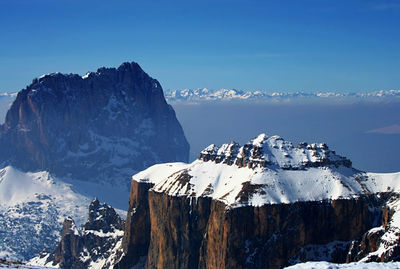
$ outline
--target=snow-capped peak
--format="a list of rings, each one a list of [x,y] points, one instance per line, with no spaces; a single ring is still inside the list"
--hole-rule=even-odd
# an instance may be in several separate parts
[[[278,136],[269,137],[265,134],[261,134],[242,146],[234,142],[220,146],[210,145],[201,152],[199,159],[190,164],[178,163],[167,163],[153,166],[133,176],[133,180],[154,184],[152,190],[174,196],[184,196],[192,198],[207,197],[224,202],[227,206],[234,207],[250,205],[255,206],[261,206],[265,204],[290,203],[301,201],[317,201],[329,199],[346,199],[366,194],[400,190],[400,173],[384,174],[365,173],[351,167],[351,162],[347,159],[330,150],[325,143],[314,144],[300,143],[296,148],[289,142]]]
[[[261,147],[264,142],[268,139],[268,135],[264,133],[263,133],[259,135],[255,138],[251,140],[252,144],[255,146]],[[278,136],[277,137],[278,139]]]
[[[219,147],[215,145],[210,145],[200,153],[199,159],[205,161],[213,161],[217,163],[235,164],[240,167],[246,166],[250,168],[260,167],[275,166],[284,169],[290,169],[292,170],[303,169],[307,167],[314,167],[326,165],[330,165],[351,167],[351,162],[347,159],[330,150],[325,143],[315,144],[300,143],[296,148],[291,143],[278,136],[273,136],[269,137],[264,133],[259,135],[241,147],[237,143],[233,142],[229,144],[224,144]]]
[[[181,90],[167,90],[164,94],[169,103],[176,103],[193,102],[197,103],[210,102],[230,102],[234,101],[247,102],[271,102],[292,101],[296,100],[301,101],[309,100],[320,101],[329,100],[327,101],[338,100],[342,102],[346,98],[351,102],[356,100],[360,101],[371,100],[398,100],[400,96],[400,90],[383,90],[372,92],[356,92],[339,93],[330,91],[328,92],[303,92],[299,91],[295,92],[281,92],[271,91],[249,90],[225,89],[214,90],[204,89],[185,89]]]
[[[87,72],[86,74],[82,76],[82,79],[85,79],[89,77],[92,73],[93,72]]]

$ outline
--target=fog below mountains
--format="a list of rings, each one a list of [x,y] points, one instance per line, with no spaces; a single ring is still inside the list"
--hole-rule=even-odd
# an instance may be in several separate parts
[[[308,103],[304,104],[292,103],[239,104],[225,103],[203,104],[172,104],[191,147],[190,156],[191,161],[197,158],[201,150],[212,143],[219,145],[233,140],[242,144],[263,132],[269,135],[278,135],[296,144],[303,141],[310,143],[317,142],[326,142],[330,148],[352,160],[354,167],[362,170],[374,172],[400,172],[400,102],[382,103],[339,104],[335,103]],[[13,98],[9,96],[0,96],[0,123],[4,122],[5,114]]]
[[[354,167],[362,170],[374,172],[391,172],[400,171],[399,153],[400,145],[400,103],[333,104],[208,104],[177,104],[173,105],[179,121],[183,127],[187,138],[191,146],[190,161],[196,159],[203,148],[213,143],[219,145],[233,140],[242,144],[263,132],[269,135],[278,135],[296,144],[303,141],[310,143],[319,142],[326,142],[330,148],[352,160]]]

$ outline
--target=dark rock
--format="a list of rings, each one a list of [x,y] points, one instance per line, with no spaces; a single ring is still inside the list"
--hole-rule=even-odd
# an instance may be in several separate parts
[[[59,176],[69,176],[76,179],[97,182],[101,181],[116,182],[128,179],[133,173],[156,163],[188,160],[189,146],[173,109],[165,101],[162,88],[158,81],[147,75],[136,62],[122,64],[119,68],[102,68],[83,77],[73,74],[54,73],[34,80],[27,88],[19,92],[6,117],[5,123],[0,126],[0,163],[9,164],[24,170],[48,170]]]
[[[129,207],[127,215],[126,224],[122,244],[124,255],[115,267],[116,268],[130,268],[130,266],[138,263],[141,257],[147,256],[148,249],[150,242],[150,230],[151,225],[148,198],[148,190],[154,186],[154,184],[141,182],[132,181],[129,202]]]
[[[369,262],[383,262],[400,261],[400,228],[397,220],[398,216],[394,217],[394,214],[398,214],[399,200],[400,196],[398,193],[394,193],[389,196],[387,194],[381,195],[381,199],[386,199],[388,200],[382,208],[381,226],[374,228],[368,231],[361,237],[353,241],[349,249],[346,260],[348,262],[354,262],[358,261]]]
[[[59,245],[51,256],[51,260],[49,259],[46,261],[48,262],[52,261],[54,265],[59,264],[61,268],[85,268],[83,263],[80,260],[80,255],[83,250],[84,244],[83,240],[72,218],[66,218],[63,224],[62,235],[62,239]]]
[[[119,259],[122,253],[116,246],[122,239],[124,226],[124,222],[115,211],[113,208],[105,204],[100,204],[98,200],[94,199],[89,207],[89,217],[82,230],[78,229],[71,218],[65,219],[62,231],[62,238],[60,243],[54,252],[46,256],[42,254],[42,259],[45,258],[45,264],[49,264],[63,268],[81,269],[86,268],[93,262],[102,264],[102,268],[108,268]]]
[[[87,221],[84,226],[84,230],[93,230],[98,231],[102,230],[104,233],[113,232],[115,229],[122,230],[124,229],[124,224],[120,217],[110,205],[104,204],[101,205],[98,199],[96,197],[92,202],[89,207],[89,216]]]

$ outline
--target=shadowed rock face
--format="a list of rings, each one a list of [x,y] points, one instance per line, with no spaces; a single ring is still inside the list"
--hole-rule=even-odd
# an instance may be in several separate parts
[[[35,80],[25,89],[20,92],[7,114],[5,122],[0,128],[0,163],[8,163],[24,170],[49,170],[57,175],[73,177],[82,180],[100,181],[99,179],[111,181],[121,178],[128,179],[134,171],[141,170],[155,163],[188,160],[189,146],[172,107],[166,103],[161,85],[145,73],[137,63],[123,63],[119,68],[101,68],[82,77],[74,74],[65,75],[58,73],[47,75]]]
[[[148,199],[148,190],[155,185],[151,183],[140,183],[132,180],[132,182],[129,200],[129,211],[128,211],[122,244],[124,255],[116,268],[130,268],[130,265],[137,264],[141,257],[147,256],[148,249],[150,242],[150,232],[151,228]]]

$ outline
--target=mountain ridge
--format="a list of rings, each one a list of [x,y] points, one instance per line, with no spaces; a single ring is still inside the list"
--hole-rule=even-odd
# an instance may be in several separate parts
[[[159,164],[149,168],[131,177],[136,181],[153,184],[152,191],[163,193],[173,196],[182,196],[190,198],[209,197],[223,202],[231,207],[250,206],[261,206],[265,204],[292,203],[299,201],[311,201],[353,198],[363,194],[386,192],[388,188],[395,191],[400,191],[400,173],[389,173],[383,174],[362,172],[352,167],[351,161],[344,157],[338,155],[324,143],[316,144],[301,143],[295,147],[289,142],[277,136],[268,137],[266,134],[262,134],[242,146],[234,142],[220,146],[210,145],[201,152],[198,159],[190,164],[179,163]]]
[[[303,92],[299,91],[294,92],[276,91],[248,90],[226,89],[212,90],[205,88],[200,88],[198,89],[166,90],[165,94],[167,101],[174,104],[187,103],[228,103],[232,102],[245,103],[250,103],[254,102],[259,103],[271,103],[302,102],[325,102],[329,101],[354,102],[373,102],[382,101],[389,102],[393,101],[398,102],[400,99],[400,90],[382,90],[371,92],[348,92],[340,93],[332,91]]]

